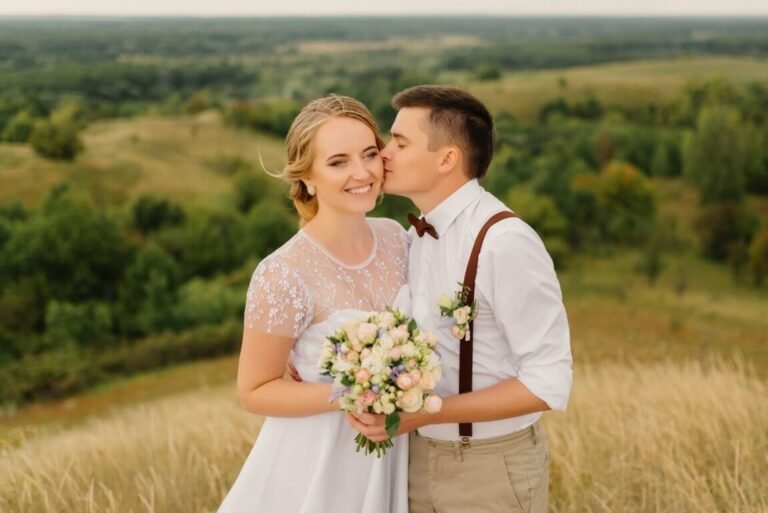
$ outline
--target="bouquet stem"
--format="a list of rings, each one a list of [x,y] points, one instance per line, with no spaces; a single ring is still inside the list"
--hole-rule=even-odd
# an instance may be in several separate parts
[[[380,457],[385,454],[387,450],[393,446],[392,440],[388,439],[382,442],[374,442],[370,440],[362,434],[358,433],[355,439],[356,445],[356,452],[360,452],[361,448],[365,449],[365,454],[367,455],[375,452],[377,457]]]

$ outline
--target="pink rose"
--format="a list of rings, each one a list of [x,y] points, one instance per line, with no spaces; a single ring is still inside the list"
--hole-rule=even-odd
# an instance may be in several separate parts
[[[466,334],[466,331],[458,325],[454,325],[452,329],[452,333],[454,337],[460,340],[464,338]]]
[[[392,360],[396,360],[400,359],[401,355],[401,350],[399,347],[395,347],[391,349],[390,348],[389,355]]]
[[[366,369],[360,369],[356,374],[356,382],[361,384],[369,380],[371,376],[369,371]]]
[[[418,370],[413,370],[409,372],[409,376],[410,376],[414,384],[418,383],[421,379],[422,375],[420,371]]]
[[[413,387],[414,383],[409,374],[403,373],[398,376],[396,383],[399,388],[404,391],[411,389]]]
[[[424,404],[424,410],[428,413],[436,413],[440,411],[442,406],[442,400],[440,396],[434,395],[430,395],[426,400]]]
[[[375,393],[368,389],[363,392],[359,399],[360,403],[365,406],[369,406],[373,404],[377,397]]]

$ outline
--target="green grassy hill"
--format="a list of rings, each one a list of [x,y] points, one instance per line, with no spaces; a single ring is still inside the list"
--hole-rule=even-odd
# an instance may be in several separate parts
[[[768,61],[748,58],[697,57],[681,59],[624,62],[554,70],[528,71],[505,74],[499,81],[469,82],[462,84],[488,104],[493,112],[506,110],[525,120],[535,119],[541,106],[547,102],[560,97],[570,100],[581,99],[590,93],[604,104],[635,105],[651,101],[663,102],[673,100],[690,81],[723,78],[736,84],[768,81]]]
[[[231,177],[227,174],[226,163],[228,159],[241,158],[259,170],[259,156],[270,170],[280,170],[283,156],[282,141],[273,137],[235,129],[225,125],[217,113],[209,112],[193,117],[119,119],[94,123],[85,130],[82,138],[87,150],[72,163],[53,162],[37,157],[28,145],[0,144],[0,183],[9,185],[0,188],[0,203],[16,199],[34,206],[51,186],[65,180],[86,191],[105,205],[121,204],[132,200],[144,193],[150,193],[190,205],[212,204],[220,200],[223,194],[231,190]]]

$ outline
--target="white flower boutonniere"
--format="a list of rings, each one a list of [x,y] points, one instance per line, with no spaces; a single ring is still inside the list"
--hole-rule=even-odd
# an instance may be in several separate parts
[[[454,337],[460,340],[468,340],[469,334],[469,322],[475,319],[477,315],[477,301],[474,301],[472,305],[467,304],[468,298],[468,288],[460,283],[461,287],[451,298],[443,293],[438,300],[438,304],[442,317],[453,317],[456,322],[451,331]]]

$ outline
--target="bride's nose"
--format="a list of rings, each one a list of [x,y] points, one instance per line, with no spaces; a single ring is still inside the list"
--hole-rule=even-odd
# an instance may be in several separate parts
[[[373,167],[372,163],[364,161],[360,161],[354,168],[352,176],[353,179],[368,180],[373,173]]]

